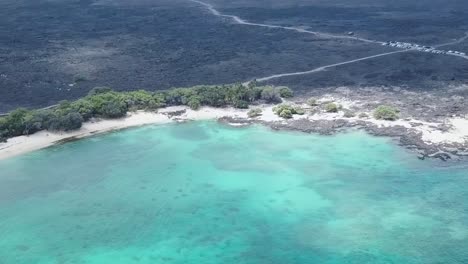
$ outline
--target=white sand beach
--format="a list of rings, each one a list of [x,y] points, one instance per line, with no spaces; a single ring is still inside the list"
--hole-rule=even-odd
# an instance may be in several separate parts
[[[193,120],[202,120],[217,119],[223,117],[230,117],[248,119],[247,114],[248,110],[244,110],[231,108],[222,108],[204,107],[195,111],[183,106],[179,107],[169,107],[161,109],[157,112],[149,112],[141,111],[129,113],[126,117],[119,119],[94,119],[88,122],[85,122],[79,130],[67,132],[59,132],[43,131],[30,135],[11,138],[6,142],[0,144],[0,159],[4,159],[51,146],[65,140],[75,138],[82,138],[127,128],[153,124],[161,124]],[[468,142],[468,119],[464,118],[454,118],[445,120],[445,124],[452,128],[447,131],[442,131],[438,126],[444,123],[431,123],[412,119],[408,119],[393,121],[386,121],[369,118],[361,119],[357,117],[348,118],[344,118],[342,112],[336,113],[319,113],[300,115],[295,115],[294,119],[324,120],[345,119],[351,121],[356,121],[360,120],[372,123],[379,126],[389,127],[394,126],[402,126],[406,128],[414,130],[422,135],[422,140],[429,144],[439,144],[443,143],[450,144],[456,143],[461,144]],[[263,112],[261,116],[254,119],[268,122],[287,122],[280,118],[273,113],[271,105],[265,105],[255,108],[261,108]],[[186,110],[183,114],[172,116],[170,114],[182,110]],[[418,126],[413,125],[418,122]],[[344,105],[349,102],[343,102]],[[368,113],[370,117],[372,113]]]
[[[177,121],[200,120],[216,119],[222,117],[227,116],[247,118],[247,111],[243,110],[239,110],[232,108],[216,108],[206,107],[196,111],[190,109],[186,107],[168,107],[155,112],[138,111],[129,113],[126,117],[118,119],[94,119],[88,122],[85,122],[81,128],[77,130],[68,132],[61,132],[41,131],[31,135],[11,138],[6,142],[0,144],[0,159],[4,159],[51,146],[61,141],[72,138],[82,138],[127,128],[153,124],[163,124]],[[168,113],[174,112],[184,110],[187,112],[179,116],[169,117]]]

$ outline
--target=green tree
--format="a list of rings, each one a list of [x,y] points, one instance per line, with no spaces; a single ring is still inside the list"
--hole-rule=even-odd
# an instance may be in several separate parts
[[[256,79],[253,80],[248,83],[248,88],[253,89],[258,86],[258,83]]]
[[[122,102],[116,101],[108,101],[110,102],[105,102],[100,109],[100,110],[99,114],[107,118],[119,118],[125,116],[128,110],[126,104]]]
[[[147,91],[141,90],[137,90],[139,91],[134,91],[125,93],[123,94],[123,98],[129,109],[137,110],[142,109],[147,109],[151,108],[150,105],[153,106],[154,104],[153,105],[154,98],[152,93]]]
[[[90,119],[96,112],[96,111],[91,101],[86,99],[79,99],[71,104],[72,112],[76,112],[80,114],[85,121]]]
[[[61,130],[67,131],[71,130],[75,130],[81,128],[83,122],[83,118],[82,117],[79,113],[73,112],[74,113],[69,113],[61,118]]]
[[[229,86],[198,86],[194,88],[196,94],[200,97],[202,105],[206,105],[216,107],[221,107],[226,105],[227,104],[226,99],[232,97],[228,95],[228,92]]]
[[[53,114],[51,110],[39,110],[37,111],[32,111],[27,114],[24,119],[24,129],[23,134],[30,135],[28,134],[33,134],[39,131],[47,128],[47,122],[52,118]]]
[[[68,131],[78,129],[81,127],[84,120],[80,114],[76,112],[72,112],[64,115],[60,115],[56,113],[52,116],[50,116],[46,126],[45,128],[52,131]]]
[[[9,137],[23,135],[23,134],[25,130],[25,126],[26,116],[30,114],[28,110],[24,108],[18,108],[10,113],[6,118],[5,121],[5,127],[8,132]]]

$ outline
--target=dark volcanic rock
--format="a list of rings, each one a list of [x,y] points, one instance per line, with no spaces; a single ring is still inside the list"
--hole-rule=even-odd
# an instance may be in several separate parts
[[[341,119],[335,120],[319,120],[313,121],[305,119],[300,119],[296,120],[292,120],[285,123],[281,122],[274,122],[269,125],[274,129],[283,129],[296,130],[309,133],[316,133],[325,135],[329,135],[337,132],[343,129],[348,128],[352,126],[352,124],[346,120]]]

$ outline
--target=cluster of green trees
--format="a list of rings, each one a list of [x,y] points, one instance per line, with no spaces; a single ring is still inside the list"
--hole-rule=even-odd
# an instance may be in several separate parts
[[[253,82],[248,85],[236,84],[217,86],[198,86],[187,88],[178,88],[165,91],[151,92],[142,90],[127,92],[117,92],[105,87],[96,87],[85,97],[72,102],[64,101],[54,108],[38,110],[29,110],[22,108],[13,111],[6,116],[0,118],[0,141],[12,137],[31,134],[41,130],[66,131],[80,128],[83,122],[95,117],[108,118],[117,118],[125,116],[128,111],[141,110],[155,110],[164,106],[185,105],[193,109],[197,109],[202,106],[210,106],[217,107],[232,106],[238,108],[248,108],[249,104],[261,100],[270,103],[276,103],[281,101],[281,97],[292,97],[292,91],[286,87],[258,86]]]

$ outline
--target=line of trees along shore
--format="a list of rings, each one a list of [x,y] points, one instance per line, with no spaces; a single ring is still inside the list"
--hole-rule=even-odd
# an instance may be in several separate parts
[[[87,96],[75,101],[62,101],[53,109],[31,110],[23,108],[16,109],[0,119],[0,142],[15,136],[28,135],[42,130],[59,131],[68,131],[78,129],[82,126],[82,123],[92,118],[120,118],[126,115],[128,111],[145,110],[156,110],[163,107],[170,106],[185,105],[196,110],[202,106],[248,108],[251,103],[262,101],[268,103],[281,103],[281,97],[292,97],[292,92],[288,87],[257,86],[254,81],[248,85],[236,84],[216,86],[196,86],[188,88],[178,88],[165,91],[152,92],[144,90],[125,92],[117,92],[107,87],[97,87],[90,91]]]

